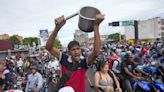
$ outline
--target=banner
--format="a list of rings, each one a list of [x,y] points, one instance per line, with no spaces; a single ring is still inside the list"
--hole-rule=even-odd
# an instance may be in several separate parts
[[[48,35],[48,30],[46,29],[42,30],[40,30],[40,36],[44,41],[48,39],[49,33]]]

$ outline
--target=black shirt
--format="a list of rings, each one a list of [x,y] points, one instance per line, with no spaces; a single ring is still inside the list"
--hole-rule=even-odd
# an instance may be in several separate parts
[[[0,77],[0,85],[1,87],[4,83],[4,79],[1,79]]]
[[[124,78],[127,79],[131,79],[133,77],[131,76],[125,72],[124,68],[127,67],[130,72],[132,73],[135,67],[135,66],[132,62],[131,64],[126,62],[127,61],[123,61],[121,64],[121,76],[122,74]]]

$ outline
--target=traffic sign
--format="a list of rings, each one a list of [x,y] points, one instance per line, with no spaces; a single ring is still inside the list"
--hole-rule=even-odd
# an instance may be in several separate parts
[[[134,21],[121,21],[121,26],[133,26],[134,25]]]

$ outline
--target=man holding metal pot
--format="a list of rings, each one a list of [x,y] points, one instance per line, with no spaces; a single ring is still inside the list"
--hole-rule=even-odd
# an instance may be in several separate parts
[[[98,14],[95,19],[94,22],[93,27],[94,37],[93,52],[87,57],[89,58],[80,58],[81,54],[81,49],[80,44],[76,41],[71,41],[68,45],[69,55],[63,54],[65,53],[60,52],[60,50],[54,47],[53,46],[54,41],[55,43],[55,39],[59,31],[66,22],[64,16],[62,16],[56,19],[58,21],[54,30],[50,36],[46,44],[46,48],[53,56],[57,57],[62,66],[62,77],[58,85],[57,86],[58,89],[53,92],[61,91],[60,89],[62,88],[63,91],[63,87],[71,89],[69,88],[71,87],[74,91],[75,92],[86,92],[85,74],[86,70],[87,70],[88,66],[91,66],[98,55],[99,55],[100,51],[101,44],[99,31],[99,27],[100,23],[104,20],[104,15],[100,14]]]

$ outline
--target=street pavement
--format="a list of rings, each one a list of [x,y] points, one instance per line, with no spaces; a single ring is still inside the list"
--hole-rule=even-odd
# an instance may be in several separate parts
[[[89,79],[94,86],[94,75],[96,71],[97,70],[95,70],[92,68],[88,68],[86,74]],[[89,83],[87,79],[86,80],[86,92],[96,92],[94,88],[91,88]]]

